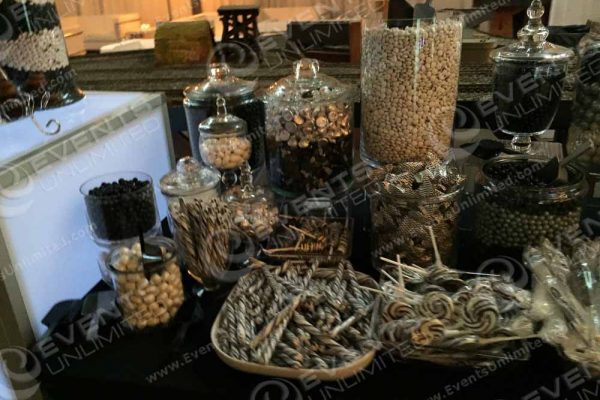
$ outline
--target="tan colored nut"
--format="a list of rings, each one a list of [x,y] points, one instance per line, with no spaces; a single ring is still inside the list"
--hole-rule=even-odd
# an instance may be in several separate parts
[[[149,294],[144,297],[144,303],[148,304],[152,303],[156,301],[156,299],[155,295]]]
[[[161,324],[165,324],[169,322],[171,318],[171,314],[170,316],[168,312],[165,312],[164,314],[159,317],[160,322]]]

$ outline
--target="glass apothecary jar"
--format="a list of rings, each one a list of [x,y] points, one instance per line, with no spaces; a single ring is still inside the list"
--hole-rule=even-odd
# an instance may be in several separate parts
[[[576,95],[573,107],[573,118],[569,133],[568,151],[572,152],[578,147],[591,141],[594,143],[594,149],[580,157],[580,161],[585,168],[593,172],[600,172],[600,22],[590,22],[590,32],[582,39],[577,48],[579,57],[579,72],[576,87]]]
[[[139,172],[117,172],[99,176],[88,180],[80,187],[80,191],[84,198],[90,230],[96,243],[101,246],[113,246],[131,241],[138,237],[141,231],[146,237],[156,235],[160,230],[160,221],[158,213],[152,179],[149,175]]]
[[[457,102],[463,26],[461,17],[440,14],[435,19],[401,20],[388,21],[376,20],[366,20],[363,33],[361,93],[362,116],[361,133],[361,159],[373,166],[427,160],[430,153],[445,159],[451,146],[454,115]]]
[[[538,245],[544,238],[554,241],[560,240],[562,234],[574,231],[579,227],[582,210],[582,201],[587,189],[584,173],[574,166],[567,166],[567,180],[548,184],[543,183],[536,178],[535,171],[541,170],[547,160],[540,157],[514,155],[502,157],[488,161],[483,168],[484,180],[482,190],[476,197],[481,200],[477,206],[476,227],[475,231],[477,240],[486,247],[509,249],[520,249],[530,245]]]
[[[302,195],[331,185],[334,191],[351,179],[353,141],[352,136],[354,97],[353,90],[333,78],[319,72],[319,62],[313,59],[302,59],[294,64],[294,74],[275,82],[268,90],[264,98],[266,105],[266,155],[270,182],[274,190],[282,196],[291,197]]]
[[[373,265],[379,268],[382,264],[381,257],[395,260],[399,255],[403,262],[424,267],[431,266],[435,260],[429,227],[433,230],[443,263],[449,263],[453,255],[459,216],[458,208],[460,197],[463,191],[465,179],[456,168],[445,165],[435,165],[428,163],[415,162],[377,168],[368,172],[369,182],[368,189],[370,201],[371,223],[371,236]]]
[[[139,242],[130,247],[122,247],[114,249],[108,256],[109,264],[109,270],[117,296],[117,301],[122,311],[124,320],[134,329],[142,329],[168,324],[176,314],[184,301],[184,293],[180,268],[177,262],[175,244],[172,240],[162,237],[154,237],[146,240],[146,244],[160,248],[162,255],[158,260],[146,261],[142,255],[142,248]],[[143,264],[149,262],[153,263],[149,266]]]
[[[546,41],[550,31],[541,23],[544,10],[541,0],[533,0],[527,12],[530,21],[518,34],[519,40],[513,44],[494,51],[491,55],[494,65],[494,83],[493,100],[495,107],[495,115],[498,128],[504,133],[513,136],[512,145],[514,150],[525,153],[531,153],[531,137],[540,135],[549,129],[557,113],[562,97],[564,80],[567,74],[569,61],[574,57],[573,51]]]
[[[171,210],[178,210],[181,201],[186,203],[191,202],[197,199],[202,200],[209,200],[219,197],[219,187],[221,180],[221,176],[219,172],[213,168],[203,166],[195,159],[191,157],[184,157],[177,162],[176,169],[161,178],[160,183],[161,192],[166,198],[168,202],[169,216],[169,224],[173,233],[174,227],[171,217]]]
[[[265,117],[264,104],[256,95],[257,81],[248,81],[234,76],[229,66],[224,63],[212,63],[208,69],[208,75],[206,79],[184,89],[184,106],[192,150],[192,154],[197,160],[201,160],[198,146],[199,140],[198,125],[210,116],[217,114],[216,100],[219,95],[225,98],[231,113],[247,122],[249,136],[252,143],[252,150],[249,162],[254,172],[264,167],[265,152],[264,147]]]
[[[242,167],[250,158],[252,150],[250,140],[247,133],[247,125],[245,121],[233,115],[228,113],[225,99],[218,95],[217,102],[217,111],[215,116],[212,116],[200,123],[198,128],[200,135],[199,144],[200,154],[204,163],[217,169],[224,174],[229,174]]]
[[[243,232],[259,242],[265,240],[273,233],[275,228],[279,223],[279,213],[272,194],[266,189],[253,184],[250,166],[247,164],[242,170],[239,186],[234,186],[224,194],[223,199],[232,211],[235,226]]]

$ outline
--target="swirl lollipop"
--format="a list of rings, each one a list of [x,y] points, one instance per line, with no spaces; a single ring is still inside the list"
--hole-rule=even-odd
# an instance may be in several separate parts
[[[444,323],[437,319],[432,319],[423,321],[416,327],[411,331],[411,341],[414,345],[421,346],[427,346],[432,344],[444,338]]]
[[[422,302],[419,304],[418,309],[419,313],[425,317],[430,317],[445,321],[449,321],[452,317],[454,313],[454,304],[451,298],[442,292],[430,292],[424,297]]]
[[[469,300],[464,309],[462,314],[464,326],[475,333],[483,335],[490,333],[495,329],[499,318],[499,313],[496,305],[494,299],[489,297],[477,296]]]
[[[396,301],[388,304],[384,311],[384,320],[387,322],[398,320],[408,317],[410,318],[414,318],[415,314],[413,307],[409,304],[403,301]]]
[[[404,341],[407,337],[409,332],[415,329],[417,322],[414,320],[404,320],[402,321],[395,321],[388,323],[382,324],[379,329],[379,337],[383,338],[383,340],[398,342]]]

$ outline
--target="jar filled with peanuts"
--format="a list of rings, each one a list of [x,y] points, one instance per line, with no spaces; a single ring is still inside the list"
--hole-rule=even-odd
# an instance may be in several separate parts
[[[109,255],[109,270],[117,297],[117,301],[123,314],[123,319],[134,329],[144,329],[168,324],[176,314],[184,301],[184,292],[180,268],[177,262],[175,244],[172,240],[162,237],[153,237],[145,240],[144,250],[139,242],[130,247],[115,248]]]
[[[352,137],[354,97],[353,89],[335,79],[319,72],[319,62],[313,59],[302,59],[294,64],[294,74],[275,82],[268,90],[264,98],[266,105],[266,154],[270,183],[279,195],[290,197],[310,194],[317,190],[327,188],[329,192],[340,192],[345,190],[347,181],[351,180],[353,141]]]
[[[247,125],[245,121],[227,112],[226,101],[221,95],[217,100],[217,114],[212,116],[200,123],[199,128],[200,139],[199,144],[200,154],[204,163],[217,169],[224,175],[222,179],[226,180],[235,176],[237,170],[247,162],[250,158],[252,149],[250,140],[247,133]]]

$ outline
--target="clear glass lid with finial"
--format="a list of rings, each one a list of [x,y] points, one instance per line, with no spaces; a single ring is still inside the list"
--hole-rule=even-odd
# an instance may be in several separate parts
[[[492,52],[491,57],[495,64],[493,101],[495,105],[495,114],[498,127],[502,132],[514,137],[512,143],[513,149],[525,153],[531,153],[531,137],[540,135],[550,128],[558,110],[562,96],[564,80],[567,74],[568,64],[575,54],[572,50],[547,42],[549,31],[542,21],[545,10],[541,0],[533,0],[527,11],[529,22],[518,32],[518,41]]]
[[[170,206],[173,203],[179,204],[179,199],[183,199],[186,202],[197,199],[208,200],[219,197],[219,184],[221,180],[220,173],[214,168],[204,166],[194,158],[190,157],[184,157],[178,161],[175,169],[161,178],[160,183],[160,187],[161,191],[168,201]]]
[[[232,187],[223,195],[223,199],[227,202],[234,215],[234,222],[239,229],[254,239],[261,241],[266,240],[273,232],[279,221],[279,214],[272,193],[260,186],[254,186],[250,165],[247,163],[241,168],[240,181],[240,185]]]
[[[200,123],[198,128],[200,136],[199,143],[200,154],[204,163],[217,169],[222,172],[234,170],[243,166],[250,158],[252,149],[250,140],[248,136],[247,125],[245,121],[227,112],[226,99],[219,95],[216,100],[217,108],[216,116],[212,116]]]

